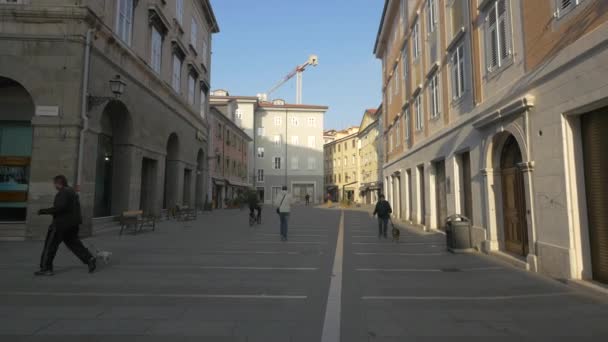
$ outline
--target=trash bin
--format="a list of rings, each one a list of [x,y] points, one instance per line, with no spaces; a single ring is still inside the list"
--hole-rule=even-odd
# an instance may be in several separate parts
[[[446,236],[447,248],[451,251],[463,251],[467,250],[472,249],[472,245],[471,228],[470,221],[467,217],[460,215],[456,214],[451,216],[447,218],[446,223]]]

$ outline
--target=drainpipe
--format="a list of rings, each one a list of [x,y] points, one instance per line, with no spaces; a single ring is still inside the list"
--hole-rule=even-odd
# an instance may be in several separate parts
[[[86,34],[85,52],[83,70],[83,79],[81,93],[81,117],[83,124],[82,128],[80,132],[78,155],[77,174],[76,185],[75,190],[79,192],[81,190],[84,148],[84,138],[88,128],[87,103],[89,75],[90,58],[91,38],[94,29],[88,29]]]

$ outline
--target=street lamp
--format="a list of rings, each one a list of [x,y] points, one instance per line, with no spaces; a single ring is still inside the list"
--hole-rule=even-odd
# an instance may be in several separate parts
[[[88,95],[87,98],[87,103],[88,111],[90,111],[94,108],[102,104],[112,100],[117,99],[124,93],[126,87],[126,83],[121,79],[120,75],[116,75],[114,78],[109,81],[111,91],[114,95],[113,97]]]

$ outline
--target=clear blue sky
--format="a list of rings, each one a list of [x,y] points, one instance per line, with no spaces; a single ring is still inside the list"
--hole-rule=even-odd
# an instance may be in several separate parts
[[[325,128],[343,128],[350,125],[358,125],[365,108],[377,108],[381,101],[381,64],[372,53],[384,1],[375,0],[211,0],[221,32],[213,36],[212,89],[226,89],[233,95],[255,95],[266,91],[298,65],[305,62],[310,54],[318,54],[319,66],[307,70],[303,76],[303,103],[325,105],[330,107],[325,119]],[[295,77],[274,94],[273,98],[282,98],[291,103],[295,102]]]

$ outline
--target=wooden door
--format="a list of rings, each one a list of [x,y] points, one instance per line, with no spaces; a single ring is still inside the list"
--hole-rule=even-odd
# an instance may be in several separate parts
[[[471,168],[470,153],[466,152],[462,154],[461,164],[462,162],[462,211],[467,218],[472,222],[473,218],[472,201],[472,196],[471,181],[472,177],[471,172]]]
[[[446,179],[445,162],[444,160],[435,163],[435,197],[437,228],[444,231],[447,215],[447,202]]]
[[[592,275],[593,279],[601,282],[608,283],[608,174],[608,136],[606,132],[608,128],[608,111],[607,108],[581,116],[581,126],[583,145],[584,169],[589,236],[590,247],[591,251]]]
[[[501,175],[502,191],[504,235],[505,249],[509,252],[519,255],[524,256],[528,255],[528,237],[527,230],[525,194],[523,175],[518,166],[521,161],[521,152],[514,137],[510,136],[507,140],[502,151],[501,160]]]

